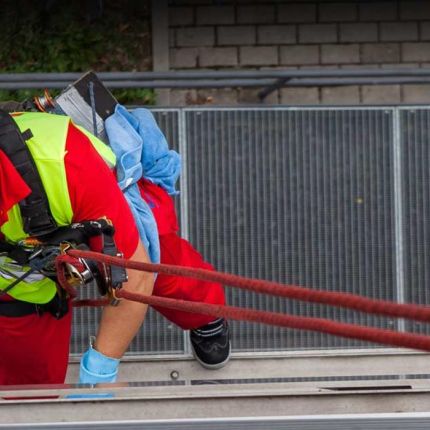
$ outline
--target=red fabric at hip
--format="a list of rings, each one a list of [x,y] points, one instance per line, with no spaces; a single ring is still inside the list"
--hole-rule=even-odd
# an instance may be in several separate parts
[[[225,304],[225,298],[223,289],[220,284],[212,282],[206,282],[189,278],[159,274],[156,280],[153,294],[157,296],[194,301],[198,301],[213,304]],[[178,265],[213,270],[212,266],[204,261],[201,255],[186,241],[181,238],[175,233],[160,236],[161,263]],[[191,329],[200,327],[213,321],[214,317],[155,307],[156,309],[171,321],[184,329]]]
[[[64,383],[68,361],[72,313],[71,311],[61,319],[57,320],[47,312],[40,316],[36,314],[20,317],[0,317],[0,340],[1,344],[0,363],[0,385],[39,384],[53,384]]]

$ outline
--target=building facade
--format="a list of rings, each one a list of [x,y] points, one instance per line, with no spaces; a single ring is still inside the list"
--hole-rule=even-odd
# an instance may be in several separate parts
[[[154,22],[154,70],[304,69],[315,68],[319,69],[424,68],[430,66],[430,1],[359,1],[355,0],[321,1],[304,0],[286,1],[242,0],[162,0],[155,2],[154,8],[165,17]],[[284,87],[274,92],[264,100],[264,104],[309,105],[427,103],[430,97],[430,85],[417,84],[393,85],[356,85],[340,86]],[[178,89],[161,92],[159,102],[172,105],[205,104],[251,104],[260,102],[257,95],[261,88],[227,88],[223,89]]]

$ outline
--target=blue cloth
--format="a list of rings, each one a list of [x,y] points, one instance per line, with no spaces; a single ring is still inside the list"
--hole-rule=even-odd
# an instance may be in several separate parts
[[[79,383],[95,384],[100,383],[109,383],[116,382],[120,360],[114,358],[108,357],[97,351],[91,346],[83,355],[80,362],[80,366]]]
[[[180,173],[181,165],[180,155],[175,150],[169,150],[167,141],[164,135],[159,128],[152,113],[146,109],[140,108],[134,110],[131,114],[137,121],[138,126],[137,130],[143,142],[142,159],[143,174],[144,178],[164,188],[168,194],[173,195],[179,194],[175,189],[175,185]]]
[[[155,219],[149,206],[142,198],[136,183],[142,177],[162,187],[171,195],[177,194],[175,185],[180,173],[180,157],[178,153],[168,148],[167,142],[150,111],[141,107],[131,112],[118,103],[113,114],[105,120],[105,126],[110,145],[117,158],[117,172],[119,186],[123,191],[131,209],[137,225],[141,239],[152,262],[157,264],[160,260],[160,251],[158,231]]]

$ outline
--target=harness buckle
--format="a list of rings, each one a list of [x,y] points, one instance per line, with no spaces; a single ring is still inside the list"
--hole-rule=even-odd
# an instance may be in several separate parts
[[[61,249],[57,246],[43,246],[39,247],[36,247],[32,254],[28,257],[28,264],[32,269],[37,271],[44,275],[44,276],[52,278],[56,276],[55,260],[57,256],[61,255]]]

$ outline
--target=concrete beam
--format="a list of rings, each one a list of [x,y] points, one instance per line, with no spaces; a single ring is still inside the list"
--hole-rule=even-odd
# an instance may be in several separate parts
[[[175,357],[165,358],[147,357],[127,357],[123,359],[120,368],[119,380],[129,382],[152,381],[170,381],[176,379],[198,380],[213,379],[219,380],[259,378],[338,378],[364,376],[399,375],[425,374],[429,373],[429,363],[430,359],[428,354],[413,351],[393,349],[369,349],[359,350],[294,352],[276,355],[236,354],[225,368],[214,371],[209,371],[203,368],[191,357]],[[78,381],[78,363],[75,359],[69,366],[67,379],[71,383]]]
[[[300,415],[409,413],[429,411],[430,395],[430,376],[428,372],[429,354],[395,350],[356,350],[347,352],[329,353],[296,353],[289,356],[265,357],[237,356],[223,369],[214,372],[203,369],[192,359],[148,360],[127,358],[122,364],[122,374],[120,380],[130,381],[93,387],[70,384],[55,386],[30,386],[0,387],[0,408],[1,424],[34,423],[113,423],[119,419],[146,420],[212,420],[244,418],[269,419]],[[71,364],[68,379],[72,381],[77,381],[77,362]]]

